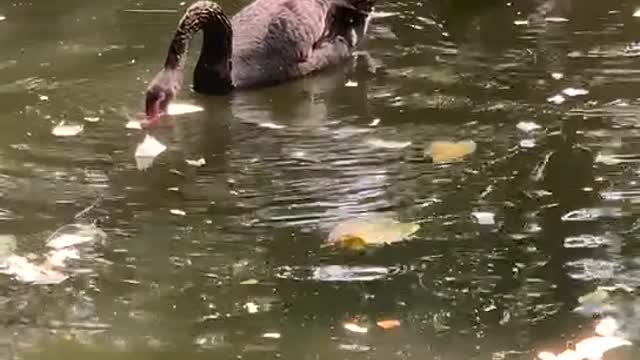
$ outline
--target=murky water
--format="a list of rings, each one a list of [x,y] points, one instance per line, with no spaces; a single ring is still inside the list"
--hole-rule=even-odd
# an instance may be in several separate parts
[[[313,359],[533,359],[542,348],[561,352],[567,342],[591,334],[594,322],[590,311],[575,311],[579,298],[601,286],[627,287],[611,298],[608,311],[621,323],[623,336],[637,344],[640,336],[637,296],[640,268],[638,225],[640,141],[640,44],[640,22],[633,1],[433,1],[383,2],[378,9],[393,15],[374,20],[368,42],[351,63],[318,76],[266,89],[213,98],[182,91],[180,101],[204,107],[204,111],[175,117],[152,134],[168,147],[145,172],[137,169],[133,153],[145,134],[124,125],[141,110],[145,85],[161,64],[168,41],[184,6],[177,1],[56,1],[1,2],[0,6],[0,245],[15,242],[14,254],[35,261],[52,249],[51,238],[74,242],[74,252],[62,274],[70,277],[58,284],[34,285],[4,274],[0,288],[0,356],[28,359],[132,358]],[[422,224],[414,240],[363,253],[331,251],[320,246],[338,221],[371,214],[381,214]],[[463,162],[435,165],[423,153],[432,140],[475,140],[478,150]],[[82,127],[76,136],[54,136],[51,131],[61,122]],[[634,359],[634,346],[615,350],[614,359]],[[375,322],[399,319],[400,327],[383,331]],[[478,223],[473,213],[492,212],[496,220]],[[229,14],[248,2],[221,1]],[[195,167],[185,161],[203,158],[207,164]]]

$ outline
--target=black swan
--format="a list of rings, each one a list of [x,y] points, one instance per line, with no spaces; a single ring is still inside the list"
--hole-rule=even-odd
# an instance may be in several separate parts
[[[147,86],[145,105],[146,123],[154,122],[163,114],[182,86],[186,54],[191,38],[202,29],[204,36],[200,55],[193,73],[193,90],[205,94],[226,94],[235,89],[271,85],[290,79],[298,78],[337,64],[350,56],[365,34],[375,0],[256,0],[241,10],[230,20],[216,3],[208,1],[197,1],[189,7],[180,21],[170,45],[164,66]]]

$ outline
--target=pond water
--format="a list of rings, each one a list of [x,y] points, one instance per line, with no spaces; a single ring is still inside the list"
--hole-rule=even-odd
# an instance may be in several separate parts
[[[168,148],[144,171],[138,170],[133,153],[146,134],[125,125],[142,112],[145,86],[162,63],[171,34],[186,5],[174,0],[55,1],[0,2],[0,246],[6,271],[9,256],[35,262],[53,246],[49,237],[78,242],[58,284],[33,284],[14,274],[0,275],[0,354],[7,359],[80,359],[89,356],[112,359],[443,359],[534,359],[540,350],[562,351],[567,343],[593,334],[594,312],[607,312],[619,322],[623,336],[636,344],[640,341],[637,288],[640,283],[639,206],[640,121],[640,18],[632,16],[639,4],[625,0],[485,1],[383,1],[368,40],[351,62],[311,78],[224,97],[206,97],[184,90],[178,100],[202,107],[204,111],[166,118],[165,125],[151,134]],[[422,225],[412,240],[364,252],[335,251],[321,246],[339,221],[370,215],[382,215]],[[470,140],[477,143],[477,150],[462,161],[435,165],[424,152],[433,140]],[[601,286],[617,288],[603,304],[580,304],[579,298]],[[611,351],[610,359],[633,359],[639,355],[634,345]],[[225,1],[220,3],[230,15],[249,1]],[[385,330],[375,324],[381,320],[399,320],[399,327]],[[197,37],[189,60],[188,85],[199,45]],[[52,131],[64,121],[68,137]],[[185,160],[205,159],[197,167]]]

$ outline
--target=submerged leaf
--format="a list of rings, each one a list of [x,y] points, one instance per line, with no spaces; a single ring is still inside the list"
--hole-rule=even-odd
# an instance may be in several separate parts
[[[363,248],[368,245],[380,245],[397,242],[401,241],[413,234],[421,227],[415,223],[402,223],[392,219],[386,218],[363,218],[361,219],[349,219],[338,224],[330,233],[327,241],[329,245],[337,245],[353,249],[358,249]]]
[[[476,151],[477,145],[473,140],[467,140],[458,142],[446,141],[435,141],[431,143],[430,150],[430,155],[434,163],[440,163],[458,161],[471,154]]]

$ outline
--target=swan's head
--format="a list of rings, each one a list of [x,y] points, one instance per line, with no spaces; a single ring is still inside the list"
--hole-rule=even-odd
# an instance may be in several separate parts
[[[168,69],[163,69],[154,78],[149,85],[146,92],[145,107],[145,115],[147,123],[155,123],[162,115],[167,113],[168,106],[175,98],[180,89],[182,81],[182,76],[180,71]]]

